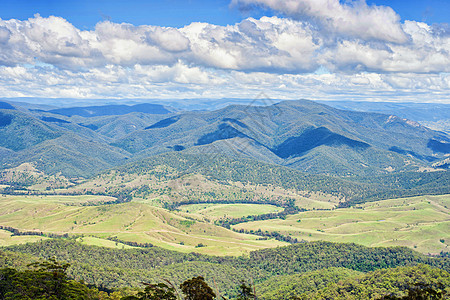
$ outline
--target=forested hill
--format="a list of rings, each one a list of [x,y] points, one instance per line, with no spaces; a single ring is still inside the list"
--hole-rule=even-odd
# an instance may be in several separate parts
[[[220,290],[232,295],[242,279],[246,281],[251,277],[257,283],[262,283],[273,276],[295,274],[333,267],[340,267],[361,272],[366,272],[386,268],[391,268],[399,266],[411,266],[421,263],[448,271],[450,270],[450,258],[428,257],[403,247],[381,248],[371,248],[350,244],[340,244],[325,242],[313,242],[251,252],[249,256],[235,257],[219,257],[202,255],[193,253],[185,254],[155,247],[119,250],[83,245],[72,240],[58,239],[23,245],[4,247],[0,253],[0,267],[9,267],[24,268],[26,264],[39,258],[49,259],[53,257],[60,261],[72,263],[68,274],[78,280],[83,280],[87,283],[110,288],[117,288],[123,286],[139,286],[140,282],[158,282],[165,278],[170,278],[176,285],[189,278],[200,275],[204,276],[212,287],[215,283]]]
[[[6,153],[0,157],[0,168],[12,168],[24,163],[33,163],[39,170],[51,175],[61,172],[65,176],[89,177],[112,167],[125,164],[128,160],[150,159],[157,154],[171,152],[202,155],[219,153],[237,160],[244,158],[288,167],[312,174],[347,176],[371,176],[412,171],[441,169],[447,167],[442,162],[450,152],[450,136],[444,132],[434,131],[410,120],[391,115],[340,110],[317,102],[303,100],[299,101],[285,101],[264,107],[256,106],[234,105],[214,111],[193,111],[175,112],[158,105],[80,107],[51,110],[37,110],[15,109],[11,104],[3,104],[0,108],[0,151]]]
[[[187,154],[176,152],[154,155],[151,159],[145,159],[122,166],[105,172],[89,180],[91,186],[96,185],[94,191],[103,191],[111,194],[126,193],[132,193],[149,188],[143,184],[132,189],[125,183],[138,181],[135,178],[157,178],[162,182],[169,182],[197,174],[201,175],[208,179],[226,186],[231,182],[237,182],[276,187],[280,187],[287,190],[293,190],[305,192],[318,192],[333,196],[342,200],[341,206],[347,206],[357,203],[391,198],[431,194],[450,194],[450,171],[424,172],[406,172],[389,174],[377,176],[354,176],[339,178],[341,177],[312,174],[298,171],[288,167],[273,164],[269,164],[245,158],[237,159],[222,154]],[[116,180],[121,177],[120,183]]]

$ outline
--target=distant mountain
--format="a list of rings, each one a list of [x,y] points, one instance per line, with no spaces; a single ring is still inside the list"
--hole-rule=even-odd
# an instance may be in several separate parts
[[[25,113],[16,110],[8,109],[0,109],[0,146],[15,151],[22,150],[33,146],[47,140],[56,138],[60,136],[61,132],[39,120]]]
[[[0,101],[0,109],[10,109],[14,110],[16,108],[10,104],[6,102]]]
[[[450,104],[436,103],[408,103],[386,102],[370,102],[366,101],[362,102],[354,101],[319,101],[319,102],[339,109],[366,112],[373,112],[394,115],[411,120],[416,121],[423,125],[436,130],[446,131],[446,132],[450,133]]]
[[[337,109],[311,101],[285,101],[274,105],[265,107],[254,107],[235,105],[211,112],[186,112],[161,120],[142,130],[138,130],[112,143],[113,146],[119,147],[139,157],[175,150],[191,153],[223,153],[237,157],[245,157],[290,166],[298,170],[316,173],[344,175],[353,175],[363,173],[379,174],[394,171],[418,170],[427,166],[433,161],[443,157],[447,153],[450,137],[446,134],[428,129],[415,122],[392,115],[347,111]]]
[[[373,112],[387,114],[393,114],[403,118],[418,121],[432,121],[450,118],[450,104],[438,103],[415,103],[381,102],[359,101],[317,101],[320,103],[340,109],[364,112]]]
[[[69,122],[58,122],[61,126],[56,125],[54,119],[45,121],[18,110],[8,110],[0,109],[0,155],[0,167],[5,168],[14,167],[26,162],[35,164],[38,169],[50,174],[62,173],[69,176],[90,176],[102,170],[125,162],[130,155],[122,150],[108,145],[105,138],[88,129]]]
[[[147,103],[143,104],[139,104],[130,106],[126,105],[109,105],[99,106],[77,107],[61,108],[49,110],[50,113],[63,115],[68,116],[72,116],[76,115],[84,117],[106,116],[111,115],[124,115],[133,112],[138,112],[150,114],[167,114],[171,112],[163,106],[158,104],[150,104]]]
[[[41,171],[54,173],[60,171],[69,176],[91,176],[111,167],[118,166],[126,162],[147,159],[153,155],[170,152],[197,155],[226,155],[235,159],[252,159],[262,162],[286,166],[304,172],[316,174],[347,176],[372,176],[399,172],[431,170],[435,168],[447,168],[448,164],[442,162],[450,152],[450,136],[443,132],[434,131],[410,120],[393,115],[342,110],[312,101],[300,100],[296,101],[285,101],[269,106],[232,105],[215,111],[192,111],[173,113],[161,105],[145,104],[131,106],[115,105],[67,108],[47,111],[20,111],[9,108],[0,110],[0,147],[5,154],[0,159],[3,168],[10,168],[26,162],[36,162],[42,167]]]

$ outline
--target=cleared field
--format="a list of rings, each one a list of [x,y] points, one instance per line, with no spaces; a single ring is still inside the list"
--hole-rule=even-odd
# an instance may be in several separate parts
[[[172,212],[165,209],[153,206],[151,200],[139,200],[121,204],[90,206],[82,205],[88,203],[98,203],[115,200],[111,197],[94,196],[13,196],[1,195],[0,200],[0,225],[13,227],[23,231],[40,231],[47,233],[64,234],[84,236],[82,241],[88,244],[111,247],[130,247],[106,239],[115,236],[118,240],[142,243],[149,243],[169,249],[185,252],[195,252],[219,255],[239,255],[253,250],[287,244],[273,240],[261,240],[258,236],[234,232],[213,224],[214,220],[224,217],[239,217],[279,211],[283,209],[272,205],[246,204],[197,204],[181,206],[179,212]],[[363,204],[353,208],[326,210],[313,210],[289,216],[284,220],[276,219],[236,224],[233,229],[258,230],[276,232],[305,240],[324,240],[338,242],[352,242],[368,246],[406,246],[424,253],[438,253],[442,251],[449,251],[450,237],[450,195],[440,195],[387,200]],[[0,245],[8,245],[36,241],[45,237],[33,236],[12,236],[10,232],[0,230]]]
[[[47,239],[46,237],[36,236],[13,236],[11,232],[3,230],[0,230],[0,246],[7,246],[11,245],[20,244],[31,242],[36,242],[42,240]]]
[[[116,249],[127,249],[136,248],[122,243],[112,241],[89,236],[87,237],[78,238],[77,241],[83,244],[90,245],[98,246],[100,247],[104,247]]]
[[[237,233],[209,223],[183,217],[169,211],[140,202],[132,202],[112,205],[86,206],[76,205],[84,201],[92,201],[97,196],[64,196],[7,196],[3,195],[0,199],[0,225],[13,227],[23,231],[40,231],[47,233],[78,235],[91,236],[101,239],[86,239],[86,242],[101,244],[111,244],[105,238],[114,236],[123,241],[132,241],[140,243],[149,243],[166,248],[186,252],[195,252],[219,255],[238,255],[253,250],[286,244],[273,240],[258,240],[257,236]],[[2,243],[12,244],[14,240],[18,243],[22,242],[21,238],[32,239],[36,237],[27,236],[11,237],[7,235]]]
[[[116,198],[107,196],[89,195],[66,196],[62,195],[0,195],[0,199],[1,205],[10,204],[16,204],[20,203],[27,204],[38,204],[36,203],[44,204],[48,204],[52,203],[56,204],[73,205],[79,205],[91,203],[94,204],[116,200]]]
[[[194,214],[198,214],[209,217],[214,219],[231,217],[236,218],[243,217],[251,215],[260,215],[270,213],[275,213],[280,212],[284,210],[283,208],[272,205],[256,204],[193,204],[189,205],[183,205],[178,208],[184,212]]]
[[[310,192],[285,189],[271,185],[257,185],[248,183],[236,182],[229,182],[225,183],[211,180],[202,175],[196,174],[192,174],[174,178],[159,177],[152,173],[139,175],[112,171],[108,173],[103,174],[72,187],[68,188],[65,192],[82,192],[91,191],[95,193],[107,191],[117,193],[124,190],[130,191],[134,199],[140,199],[143,201],[151,201],[153,205],[162,207],[162,202],[188,202],[192,200],[205,202],[222,200],[229,201],[238,202],[243,199],[251,199],[257,203],[261,200],[271,199],[280,202],[294,199],[297,206],[307,209],[325,209],[336,207],[340,199],[331,195],[315,192]],[[155,172],[158,173],[164,171],[156,167]]]
[[[423,253],[438,253],[442,251],[449,252],[450,238],[450,195],[441,195],[439,196],[426,196],[386,200],[368,203],[352,208],[323,211],[310,211],[288,216],[285,220],[277,219],[244,223],[233,226],[235,229],[275,231],[301,239],[308,240],[324,240],[338,242],[352,242],[368,246],[407,246]]]

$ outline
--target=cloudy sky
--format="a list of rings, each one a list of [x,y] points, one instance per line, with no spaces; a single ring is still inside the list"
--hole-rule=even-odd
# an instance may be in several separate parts
[[[87,0],[71,1],[43,0],[0,0],[0,98],[21,97],[104,99],[113,98],[162,99],[217,98],[253,98],[262,93],[273,99],[353,100],[435,102],[450,103],[450,0],[373,0],[369,1],[309,0],[154,0]]]

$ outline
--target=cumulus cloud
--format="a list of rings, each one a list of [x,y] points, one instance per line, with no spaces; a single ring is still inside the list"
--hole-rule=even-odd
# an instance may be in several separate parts
[[[53,16],[45,18],[38,15],[27,20],[0,20],[0,95],[6,97],[34,96],[38,97],[131,98],[252,97],[262,90],[276,98],[300,98],[321,99],[341,97],[351,99],[358,93],[375,100],[384,97],[395,97],[395,91],[406,99],[420,93],[431,99],[448,99],[450,92],[450,27],[443,25],[433,25],[412,21],[400,22],[398,17],[390,8],[367,5],[364,1],[342,3],[332,0],[234,0],[237,5],[259,4],[278,9],[289,17],[276,17],[248,18],[236,24],[224,26],[196,22],[180,28],[100,22],[91,30],[80,30],[63,18]]]
[[[450,72],[450,35],[446,34],[442,34],[444,31],[432,27],[424,23],[410,21],[406,21],[402,26],[410,38],[411,42],[403,44],[394,44],[374,42],[368,42],[361,40],[341,40],[337,42],[335,46],[325,49],[322,55],[322,63],[332,70],[350,72],[359,71],[382,72],[403,72],[426,73]]]
[[[247,7],[253,5],[262,5],[298,20],[312,19],[325,26],[329,31],[347,35],[368,40],[372,39],[398,43],[402,43],[407,41],[407,36],[402,29],[400,22],[400,17],[389,7],[372,5],[370,6],[366,4],[365,0],[358,0],[342,4],[339,0],[233,0],[232,4],[242,7]]]
[[[194,23],[180,30],[191,40],[191,52],[186,58],[190,61],[206,66],[218,68],[249,71],[254,70],[263,70],[271,72],[302,72],[314,70],[317,66],[316,51],[321,47],[321,39],[313,36],[314,34],[310,27],[306,24],[286,19],[264,17],[259,20],[251,18],[233,26],[220,26],[203,23]]]
[[[304,73],[313,72],[321,66],[336,72],[415,72],[419,73],[446,72],[450,71],[450,36],[448,28],[432,26],[420,22],[407,21],[401,25],[401,33],[408,37],[404,43],[377,40],[369,38],[349,38],[339,35],[332,38],[309,22],[277,17],[248,18],[234,25],[221,26],[204,23],[193,23],[182,28],[174,28],[154,26],[136,26],[129,24],[119,24],[108,21],[98,23],[94,30],[88,31],[78,29],[61,17],[42,18],[38,15],[25,21],[13,20],[0,20],[0,64],[10,66],[24,64],[47,63],[61,69],[79,70],[113,65],[131,67],[138,65],[170,66],[180,63],[192,66],[249,72],[258,71],[273,73]],[[285,6],[296,10],[300,4],[307,1],[286,1]],[[328,9],[350,10],[343,5],[332,3]],[[375,9],[362,3],[362,11],[370,10],[370,14]],[[351,22],[364,22],[358,17]],[[355,6],[347,14],[354,14]],[[277,1],[267,1],[271,5]]]
[[[450,74],[427,74],[405,73],[380,74],[363,72],[355,74],[334,73],[328,74],[278,74],[263,72],[249,72],[221,70],[189,66],[181,63],[177,63],[172,66],[164,66],[136,65],[132,67],[125,67],[114,65],[91,69],[84,72],[76,72],[56,68],[0,67],[0,94],[4,97],[23,97],[30,96],[47,98],[51,97],[62,98],[133,98],[150,99],[154,98],[171,100],[176,99],[201,98],[243,98],[252,99],[263,92],[273,99],[352,100],[398,101],[447,102],[450,91]]]

